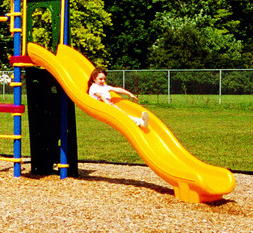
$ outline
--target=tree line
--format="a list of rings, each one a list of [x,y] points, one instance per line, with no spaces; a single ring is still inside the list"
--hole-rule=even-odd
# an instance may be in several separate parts
[[[218,68],[253,68],[253,2],[249,0],[179,0],[172,1],[162,0],[105,0],[70,0],[71,45],[84,54],[97,65],[104,66],[110,69],[146,69],[153,68],[157,69]],[[50,12],[46,9],[38,9],[34,12],[33,23],[33,40],[50,49],[52,41]],[[8,66],[8,57],[12,52],[12,38],[9,34],[7,23],[1,23],[0,34],[1,68]],[[9,12],[9,0],[3,0],[0,4],[0,16]]]

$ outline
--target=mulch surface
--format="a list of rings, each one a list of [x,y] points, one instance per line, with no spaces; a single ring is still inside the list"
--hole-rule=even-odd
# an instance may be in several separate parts
[[[253,176],[241,174],[235,174],[237,185],[233,192],[224,196],[224,199],[216,202],[191,204],[182,202],[174,197],[172,187],[161,179],[147,167],[136,166],[84,163],[79,163],[79,177],[60,180],[58,175],[42,176],[35,176],[30,173],[30,164],[22,164],[22,176],[18,178],[13,178],[13,164],[0,161],[0,232],[31,232],[36,233],[43,232],[123,232],[203,232],[253,232]]]

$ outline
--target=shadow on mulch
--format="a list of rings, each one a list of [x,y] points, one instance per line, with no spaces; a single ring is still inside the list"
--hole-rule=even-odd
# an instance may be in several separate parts
[[[98,181],[111,183],[113,184],[117,184],[128,185],[137,187],[150,189],[159,193],[164,194],[174,195],[174,191],[173,190],[163,186],[158,185],[144,181],[140,181],[132,179],[115,178],[111,178],[98,176],[93,176],[89,174],[91,174],[97,170],[85,170],[79,169],[79,176],[77,177],[72,177],[75,179],[82,180],[86,180],[100,182]],[[21,175],[23,176],[30,179],[43,179],[43,178],[48,176],[49,175],[59,175],[59,171],[54,171],[53,173],[45,175],[38,175],[30,173],[31,172]]]
[[[235,200],[226,199],[222,199],[217,201],[206,203],[199,203],[198,205],[192,206],[192,209],[199,210],[197,211],[211,212],[221,214],[225,214],[239,216],[249,216],[249,213],[247,212],[247,208],[248,207],[239,205]]]
[[[140,181],[132,179],[114,178],[103,177],[95,176],[88,175],[95,171],[90,171],[79,169],[79,177],[76,179],[83,179],[91,181],[99,181],[106,182],[110,183],[117,184],[129,185],[137,187],[147,188],[162,194],[167,194],[174,195],[174,191],[172,189],[151,183],[144,181]]]
[[[236,203],[234,200],[224,199],[220,199],[222,200],[212,201],[214,202],[208,202],[204,204],[211,206],[212,207],[214,207],[221,206],[231,202]]]
[[[174,196],[174,190],[163,186],[143,181],[133,179],[117,178],[111,178],[99,176],[95,176],[91,175],[97,170],[87,170],[78,168],[78,172],[79,176],[77,177],[73,177],[74,179],[91,181],[100,182],[105,182],[113,184],[118,184],[132,186],[136,187],[149,189],[162,194],[168,194]],[[210,202],[203,203],[199,203],[192,205],[192,209],[200,210],[206,212],[214,212],[224,214],[238,215],[247,216],[248,214],[243,207],[239,205],[236,201],[228,199],[221,199],[221,200]],[[50,174],[44,175],[36,175],[29,172],[21,175],[30,179],[42,179],[50,175],[59,175],[59,171],[54,169],[54,172]],[[7,171],[12,168],[10,167],[6,168],[0,170],[2,171]],[[133,166],[139,166],[138,164]]]
[[[35,174],[31,173],[31,171],[26,173],[22,173],[22,177],[23,177],[36,180],[42,179],[51,175],[55,175],[59,176],[59,172],[56,170],[55,170],[51,172],[50,173],[41,175],[42,174]]]
[[[0,168],[0,172],[6,172],[12,169],[14,167],[9,167],[1,169]]]

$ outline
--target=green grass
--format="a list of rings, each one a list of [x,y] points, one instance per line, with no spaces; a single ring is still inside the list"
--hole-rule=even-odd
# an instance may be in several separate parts
[[[221,95],[223,96],[215,95],[171,95],[169,98],[168,95],[143,95],[139,97],[141,103],[146,104],[158,105],[163,106],[168,106],[168,102],[170,103],[170,107],[181,108],[198,108],[219,109],[225,109],[238,110],[253,111],[253,95]]]
[[[153,112],[169,127],[179,140],[190,152],[203,161],[213,164],[239,170],[253,170],[253,148],[252,144],[253,138],[253,125],[252,120],[253,114],[249,112],[240,112],[228,110],[218,111],[213,111],[209,109],[203,109],[179,108],[181,109],[158,107],[160,106],[146,106]],[[81,159],[100,160],[119,162],[142,163],[142,161],[124,137],[110,127],[85,115],[86,116],[78,116],[84,119],[78,121],[78,134],[79,155]]]
[[[253,126],[252,120],[253,114],[249,112],[243,112],[223,110],[215,111],[216,110],[204,109],[170,109],[166,112],[156,108],[155,111],[160,118],[169,126],[180,141],[191,153],[202,160],[211,164],[228,167],[233,169],[246,170],[253,170],[253,160],[252,156]]]
[[[219,100],[217,96],[198,96],[172,95],[172,104],[166,104],[167,96],[159,96],[160,99],[165,99],[165,103],[156,103],[156,96],[141,96],[140,100],[143,105],[158,116],[172,131],[187,150],[200,159],[208,163],[233,169],[240,170],[253,171],[253,96],[222,96],[222,104],[219,104]],[[111,127],[88,116],[76,108],[79,159],[94,160],[102,160],[114,162],[143,163],[141,159],[123,136]],[[23,117],[23,129],[24,137],[22,141],[22,146],[23,154],[29,154],[29,136],[27,124],[27,112]],[[7,143],[0,141],[0,153],[12,153],[7,148],[13,148]],[[10,119],[1,118],[1,125],[2,127],[2,119],[6,124],[10,124]],[[1,117],[6,114],[1,113]],[[0,96],[0,103],[2,101]]]

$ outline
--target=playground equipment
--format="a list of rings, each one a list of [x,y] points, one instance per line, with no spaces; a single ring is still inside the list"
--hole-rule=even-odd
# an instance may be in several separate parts
[[[14,80],[10,84],[14,89],[14,105],[0,104],[0,112],[10,112],[14,113],[14,135],[0,135],[0,138],[10,139],[14,140],[14,158],[0,158],[0,160],[7,160],[14,163],[14,176],[18,178],[21,174],[21,120],[21,114],[25,107],[21,105],[21,70],[25,68],[26,74],[27,95],[30,137],[31,159],[31,168],[33,174],[39,174],[43,175],[52,173],[54,164],[58,164],[60,171],[60,177],[64,178],[68,176],[77,176],[77,149],[74,105],[72,101],[67,97],[62,89],[52,77],[50,73],[43,69],[36,68],[27,54],[27,41],[32,41],[32,15],[35,10],[39,8],[49,9],[52,16],[52,34],[53,38],[52,46],[55,51],[58,43],[69,44],[68,5],[68,1],[52,0],[15,0],[11,0],[11,12],[0,18],[3,23],[10,19],[10,31],[14,38],[14,55],[9,59],[14,68]]]
[[[64,39],[61,39],[58,45],[55,54],[38,45],[30,42],[26,43],[27,47],[28,63],[38,66],[43,67],[45,74],[40,71],[35,71],[31,68],[26,70],[28,73],[28,92],[36,87],[33,83],[33,76],[42,83],[40,76],[48,76],[53,77],[56,81],[52,84],[55,86],[59,84],[72,101],[83,111],[95,118],[110,125],[124,135],[151,169],[162,178],[173,186],[176,197],[187,202],[204,202],[217,200],[221,199],[223,195],[232,191],[235,185],[235,180],[233,174],[226,169],[206,164],[200,161],[190,154],[178,141],[168,128],[153,114],[141,106],[128,100],[122,98],[118,95],[113,95],[112,101],[120,108],[130,115],[138,116],[144,111],[149,112],[150,118],[148,129],[142,129],[133,123],[126,114],[116,108],[94,99],[87,94],[87,82],[90,74],[94,68],[91,62],[77,51],[64,43]],[[68,135],[65,135],[69,125],[60,113],[60,118],[63,123],[60,126],[63,136],[61,136],[61,144],[69,147]],[[66,170],[71,161],[76,158],[66,155],[69,151],[65,148],[60,163]],[[42,89],[49,101],[53,95],[52,91],[46,92],[51,88]],[[54,101],[58,104],[62,105],[67,100],[57,100],[58,96]],[[36,98],[30,98],[28,93],[28,106],[34,104],[29,102],[32,99],[38,103]],[[38,115],[30,117],[32,120],[37,119]],[[48,78],[49,86],[51,87],[52,80]],[[52,147],[57,143],[57,140],[53,140]],[[32,128],[35,123],[29,123]],[[52,138],[58,139],[58,134]],[[74,167],[77,162],[72,162]],[[45,146],[45,140],[41,146]],[[57,150],[53,152],[57,155]],[[66,109],[60,111],[66,112]],[[37,110],[32,109],[32,112]]]

